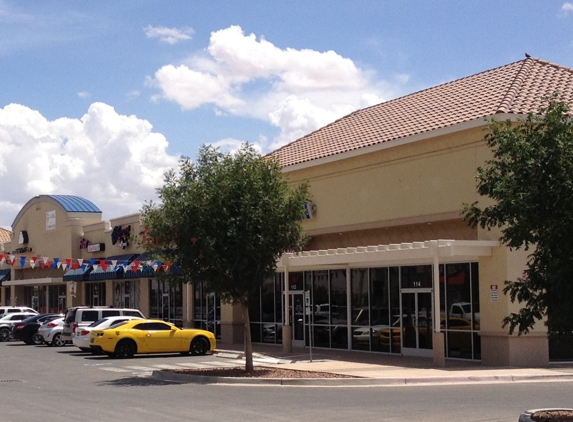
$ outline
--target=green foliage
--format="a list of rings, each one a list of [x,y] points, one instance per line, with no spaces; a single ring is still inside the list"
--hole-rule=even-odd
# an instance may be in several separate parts
[[[186,157],[181,158],[179,170],[166,173],[164,186],[158,190],[161,204],[147,203],[142,210],[142,220],[155,242],[152,247],[158,250],[172,249],[176,251],[171,258],[173,265],[178,268],[177,276],[185,282],[200,281],[209,289],[220,295],[223,301],[248,305],[248,298],[257,293],[264,280],[274,274],[277,260],[283,253],[302,244],[304,237],[300,222],[304,217],[304,205],[308,200],[308,184],[304,183],[291,189],[276,160],[260,156],[251,145],[246,144],[234,155],[221,153],[213,147],[203,146],[195,162]]]
[[[485,139],[495,157],[479,168],[476,176],[478,193],[494,200],[494,204],[480,209],[477,202],[470,205],[464,204],[464,218],[474,227],[490,228],[499,226],[502,234],[501,241],[512,249],[524,248],[530,252],[526,270],[521,278],[506,281],[504,291],[509,294],[512,301],[517,300],[522,306],[518,313],[513,313],[504,318],[504,326],[508,326],[511,334],[517,329],[519,334],[527,333],[537,321],[546,316],[549,336],[561,336],[573,332],[573,125],[567,104],[560,101],[555,96],[547,100],[547,105],[536,114],[531,114],[518,123],[492,121]]]

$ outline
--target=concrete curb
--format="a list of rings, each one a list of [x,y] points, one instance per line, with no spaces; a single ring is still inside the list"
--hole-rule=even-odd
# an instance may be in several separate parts
[[[221,377],[207,376],[192,374],[176,373],[169,370],[161,370],[152,372],[151,378],[159,380],[180,383],[203,384],[263,385],[291,386],[356,387],[379,386],[404,386],[423,385],[452,384],[510,382],[530,382],[535,381],[539,382],[560,381],[573,381],[573,374],[537,375],[465,376],[435,377],[405,377],[383,378],[253,378]]]

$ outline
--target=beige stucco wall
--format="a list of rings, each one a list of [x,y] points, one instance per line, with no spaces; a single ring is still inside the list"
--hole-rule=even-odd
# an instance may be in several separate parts
[[[474,176],[478,161],[489,152],[482,140],[483,132],[480,128],[408,144],[313,167],[286,173],[291,183],[295,184],[309,179],[312,201],[316,206],[315,218],[304,222],[305,229],[311,234],[333,232],[341,230],[356,230],[437,221],[458,216],[464,202],[471,203],[477,199]]]

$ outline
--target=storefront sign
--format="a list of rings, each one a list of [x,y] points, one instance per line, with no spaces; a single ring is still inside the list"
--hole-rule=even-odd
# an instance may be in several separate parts
[[[105,243],[95,243],[93,244],[89,244],[87,247],[87,252],[92,253],[105,251]]]

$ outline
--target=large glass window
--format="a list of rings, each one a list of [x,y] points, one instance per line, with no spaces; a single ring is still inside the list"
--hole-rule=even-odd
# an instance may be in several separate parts
[[[198,282],[193,284],[194,294],[193,307],[194,316],[193,320],[194,328],[198,328],[210,331],[214,333],[217,339],[220,339],[221,333],[221,328],[220,324],[221,316],[221,304],[220,297],[216,295],[212,292],[205,289],[202,283]]]
[[[150,293],[150,318],[159,319],[172,323],[179,327],[183,327],[182,292],[182,283],[171,284],[166,281],[160,281],[155,278],[149,279]]]
[[[481,359],[481,353],[480,338],[477,332],[480,328],[479,286],[478,279],[478,263],[458,263],[456,264],[448,264],[440,266],[440,289],[442,296],[445,300],[441,300],[442,307],[441,312],[442,316],[441,325],[446,337],[446,357],[472,359]]]

